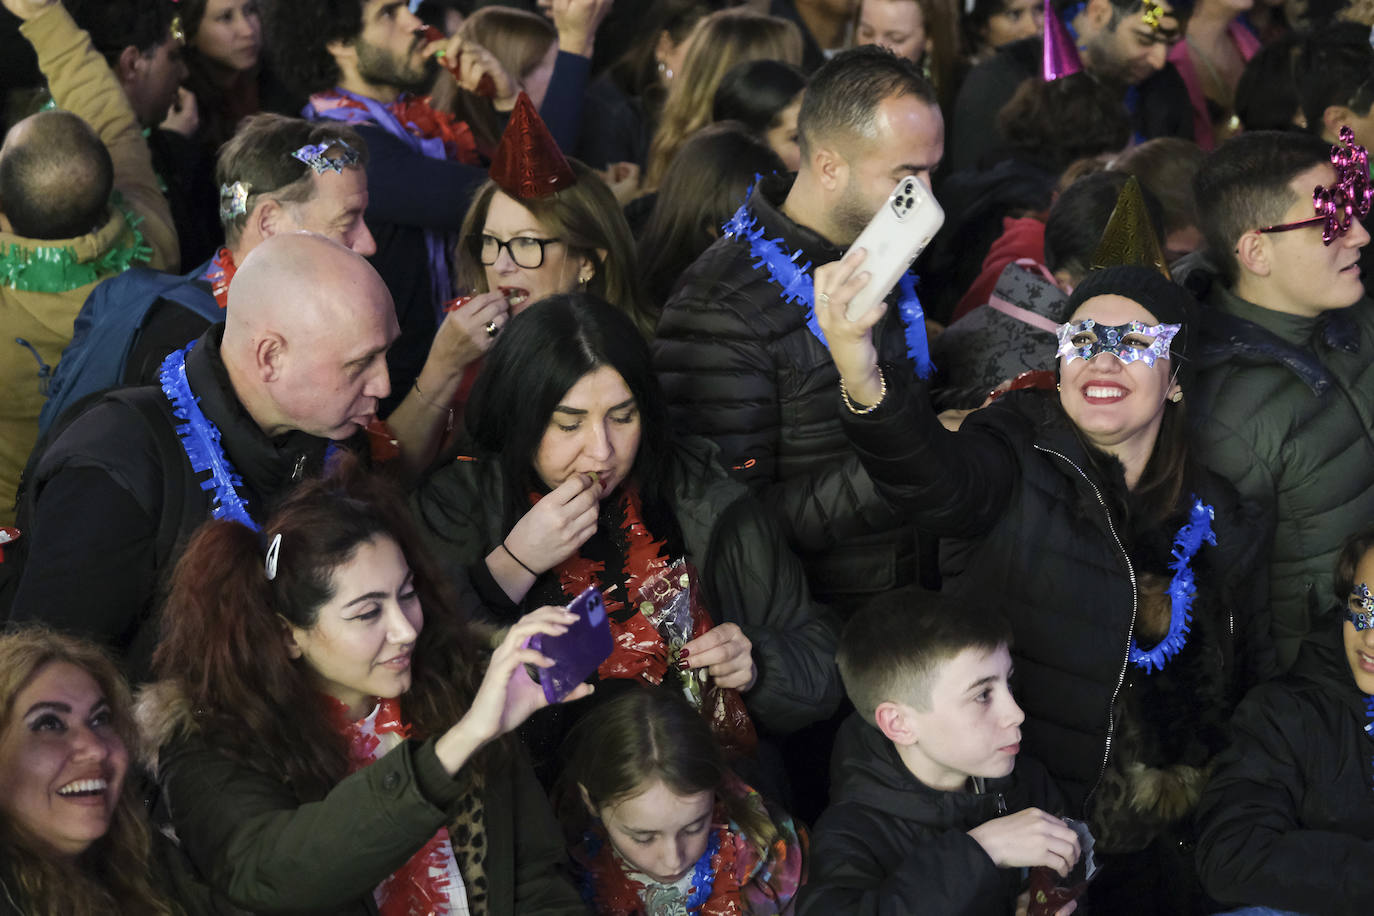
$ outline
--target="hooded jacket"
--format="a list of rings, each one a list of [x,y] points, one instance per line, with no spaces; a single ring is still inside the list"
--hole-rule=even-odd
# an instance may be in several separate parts
[[[217,894],[215,913],[298,913],[316,916],[376,916],[372,890],[463,811],[468,780],[447,776],[434,752],[434,740],[409,739],[373,763],[344,778],[321,800],[300,799],[287,783],[219,752],[200,730],[186,698],[171,683],[152,685],[140,698],[138,714],[146,745],[158,751],[149,763],[162,788],[181,847],[201,877]],[[482,793],[486,847],[487,913],[491,916],[587,913],[567,874],[562,835],[544,794],[527,763],[517,756],[501,766],[485,767]]]
[[[1274,639],[1282,669],[1291,665],[1302,637],[1311,630],[1311,620],[1342,601],[1333,593],[1332,572],[1342,541],[1374,516],[1374,301],[1365,298],[1349,308],[1310,318],[1285,314],[1250,304],[1213,282],[1204,315],[1196,383],[1189,395],[1199,459],[1274,517],[1274,530],[1269,579]]]
[[[1374,740],[1366,733],[1368,697],[1357,688],[1345,657],[1339,625],[1329,618],[1302,645],[1296,662],[1287,677],[1258,686],[1238,708],[1233,722],[1234,744],[1220,756],[1199,808],[1200,837],[1197,854],[1200,877],[1211,895],[1222,901],[1296,911],[1315,916],[1362,916],[1374,911],[1374,887],[1369,880],[1369,862],[1374,849]]]
[[[1037,762],[1022,755],[1010,777],[987,780],[981,792],[944,792],[925,786],[909,772],[891,742],[876,728],[854,714],[844,723],[838,736],[832,768],[832,803],[820,817],[813,835],[811,877],[799,896],[798,916],[916,916],[920,914],[1005,916],[1012,912],[1023,880],[1020,869],[999,869],[968,831],[990,820],[1034,806],[1055,814],[1063,809],[1063,797]]]
[[[1269,675],[1273,665],[1260,576],[1262,554],[1253,516],[1224,481],[1200,469],[1188,480],[1188,490],[1215,509],[1216,546],[1203,545],[1191,563],[1199,586],[1192,630],[1182,650],[1159,672],[1148,675],[1128,662],[1128,649],[1136,633],[1142,559],[1123,515],[1124,476],[1118,461],[1086,448],[1051,393],[1015,391],[968,417],[957,434],[942,428],[924,396],[885,368],[889,393],[874,410],[862,416],[845,411],[844,427],[880,490],[921,528],[942,535],[944,590],[978,607],[996,607],[1013,626],[1019,700],[1028,717],[1022,728],[1024,751],[1044,762],[1070,803],[1069,813],[1080,818],[1113,759],[1122,714],[1149,718],[1153,696],[1165,699],[1174,716],[1135,732],[1143,737],[1126,758],[1156,769],[1182,763],[1198,768],[1220,747],[1223,723],[1246,687]],[[1165,526],[1171,539],[1179,523],[1175,514]]]
[[[168,204],[162,196],[137,119],[113,73],[60,3],[52,3],[21,24],[20,30],[33,46],[56,105],[88,122],[108,151],[113,165],[113,184],[120,200],[110,207],[106,221],[86,235],[66,240],[35,240],[0,230],[0,374],[0,507],[0,525],[13,525],[15,500],[21,473],[38,437],[38,417],[45,400],[46,382],[73,334],[73,321],[96,282],[136,263],[174,271],[178,262],[178,244]],[[38,291],[26,277],[24,263],[36,248],[65,249],[75,262],[61,285],[70,287],[60,292]]]
[[[758,266],[745,239],[721,237],[688,268],[661,316],[653,348],[655,366],[675,420],[681,430],[712,439],[721,449],[721,463],[752,488],[776,516],[785,534],[805,564],[809,581],[819,598],[838,605],[916,581],[916,533],[881,500],[840,429],[833,391],[839,378],[827,351],[807,327],[808,306],[787,301],[767,270]],[[790,189],[790,175],[761,180],[747,203],[766,239],[779,241],[787,252],[804,252],[797,263],[823,264],[838,259],[844,253],[817,233],[790,220],[780,209]],[[893,308],[874,331],[881,358],[906,365],[902,328]]]

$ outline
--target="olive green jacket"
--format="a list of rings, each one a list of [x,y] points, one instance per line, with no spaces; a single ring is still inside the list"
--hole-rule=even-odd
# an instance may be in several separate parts
[[[1366,297],[1350,307],[1309,319],[1258,307],[1213,284],[1203,322],[1196,383],[1185,393],[1203,463],[1232,480],[1240,492],[1266,509],[1274,526],[1268,586],[1274,637],[1282,669],[1292,665],[1301,638],[1312,629],[1312,618],[1342,602],[1333,592],[1333,567],[1343,539],[1374,522],[1374,302]]]

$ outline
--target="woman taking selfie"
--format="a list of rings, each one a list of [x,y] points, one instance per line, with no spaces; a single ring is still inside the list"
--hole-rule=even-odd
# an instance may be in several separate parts
[[[739,691],[758,725],[782,734],[830,714],[841,689],[833,660],[835,630],[828,612],[812,600],[801,567],[769,516],[715,463],[714,450],[700,440],[679,440],[673,435],[645,342],[625,314],[593,296],[576,294],[548,298],[516,316],[498,338],[474,389],[466,420],[475,453],[435,472],[413,500],[426,535],[443,565],[472,583],[506,623],[523,608],[566,603],[590,584],[604,592],[618,648],[600,670],[601,682],[635,680],[655,684],[674,679],[695,692],[698,706],[716,690]],[[553,727],[535,750],[536,761],[552,760],[563,730]],[[722,733],[749,730],[734,712],[731,699]]]
[[[175,571],[154,668],[161,679],[140,702],[140,721],[159,749],[156,767],[181,844],[205,881],[233,906],[261,913],[402,914],[435,911],[497,914],[586,912],[562,872],[563,852],[546,798],[506,734],[547,701],[525,666],[547,667],[551,661],[523,644],[534,634],[561,635],[573,618],[561,608],[541,608],[513,624],[484,667],[476,639],[437,586],[394,494],[346,469],[297,490],[258,534],[236,522],[210,521],[194,538]]]
[[[178,913],[152,885],[154,870],[149,833],[138,798],[124,787],[136,734],[129,691],[111,660],[93,645],[33,627],[0,636],[0,914],[19,916],[93,916],[112,913],[143,913],[160,916]]]
[[[844,428],[881,491],[922,529],[944,537],[941,565],[945,592],[1003,610],[1013,622],[1020,701],[1026,711],[1022,748],[1045,763],[1070,800],[1070,816],[1088,816],[1100,859],[1114,864],[1089,885],[1088,897],[1106,912],[1191,912],[1201,891],[1192,875],[1190,818],[1212,757],[1225,744],[1225,725],[1242,692],[1272,669],[1256,527],[1229,485],[1190,459],[1186,402],[1192,297],[1152,267],[1115,267],[1089,273],[1071,296],[1069,322],[1059,327],[1059,392],[1015,391],[967,418],[957,433],[941,427],[925,393],[892,367],[878,365],[869,333],[882,308],[849,320],[845,306],[866,280],[861,253],[816,271],[816,309],[842,379]]]

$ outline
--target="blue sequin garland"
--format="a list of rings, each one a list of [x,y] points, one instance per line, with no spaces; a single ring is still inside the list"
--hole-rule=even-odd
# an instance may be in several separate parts
[[[816,339],[828,349],[828,344],[814,312],[814,282],[811,275],[812,263],[808,260],[798,266],[805,253],[799,249],[789,255],[780,241],[765,238],[765,232],[749,209],[749,202],[757,185],[757,179],[747,192],[744,203],[722,227],[725,237],[747,241],[755,269],[767,269],[770,281],[780,288],[782,300],[792,304],[805,306],[807,327]],[[908,272],[899,279],[900,297],[897,308],[903,324],[907,355],[914,363],[918,377],[928,379],[934,369],[929,354],[924,313],[915,289],[917,277]]]
[[[172,406],[174,417],[185,422],[175,428],[194,473],[199,474],[209,472],[211,476],[200,484],[203,490],[212,491],[212,518],[236,521],[256,532],[260,529],[248,513],[245,502],[235,488],[243,482],[220,445],[221,433],[200,409],[197,396],[191,390],[185,367],[186,357],[195,345],[194,341],[183,349],[172,351],[160,366],[158,376],[162,389]]]
[[[1194,573],[1189,564],[1204,542],[1216,545],[1216,537],[1211,526],[1215,511],[1195,496],[1188,522],[1183,525],[1176,536],[1172,551],[1173,560],[1168,564],[1174,574],[1168,589],[1171,605],[1171,615],[1168,633],[1159,643],[1149,650],[1141,650],[1133,638],[1129,650],[1129,660],[1147,673],[1161,670],[1185,645],[1192,619],[1190,611],[1196,592]]]
[[[701,907],[709,898],[714,887],[715,875],[711,868],[711,863],[720,850],[720,830],[713,830],[708,841],[707,848],[694,867],[692,893],[684,905],[690,911]],[[589,869],[582,874],[581,895],[586,903],[593,904],[596,898],[596,891],[593,872]],[[584,833],[583,841],[590,857],[595,857],[599,852],[602,842],[601,838],[594,832],[590,830]]]
[[[1369,720],[1365,727],[1366,734],[1374,741],[1374,696],[1367,696],[1365,701],[1366,717]],[[1374,768],[1374,756],[1371,759],[1371,767]]]

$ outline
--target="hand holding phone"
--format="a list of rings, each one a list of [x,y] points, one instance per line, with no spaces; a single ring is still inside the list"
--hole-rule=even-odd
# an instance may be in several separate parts
[[[578,616],[562,635],[535,634],[530,640],[530,647],[553,661],[553,666],[539,669],[539,681],[549,704],[556,703],[571,692],[588,677],[610,656],[613,646],[607,613],[601,592],[596,587],[588,587],[568,605],[568,611]]]
[[[908,176],[899,182],[881,208],[846,252],[846,256],[860,247],[867,253],[862,269],[870,274],[870,281],[850,299],[846,311],[847,318],[852,321],[867,313],[890,292],[899,278],[927,246],[944,221],[943,210],[925,184],[913,176]]]

